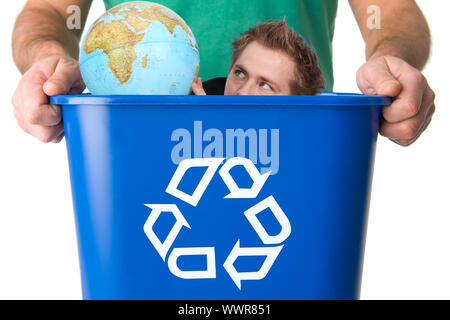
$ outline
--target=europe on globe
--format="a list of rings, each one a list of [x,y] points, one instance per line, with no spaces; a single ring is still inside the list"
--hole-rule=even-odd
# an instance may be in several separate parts
[[[135,94],[162,95],[180,95],[189,94],[192,83],[198,75],[200,59],[198,46],[191,30],[181,17],[168,8],[159,4],[143,1],[134,1],[121,4],[110,9],[94,22],[86,34],[81,45],[79,61],[82,77],[89,91],[96,95]]]

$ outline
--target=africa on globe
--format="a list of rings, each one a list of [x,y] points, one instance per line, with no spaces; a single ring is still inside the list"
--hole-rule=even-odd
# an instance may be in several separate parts
[[[189,94],[192,82],[197,78],[199,67],[199,50],[194,35],[183,19],[170,9],[157,3],[142,1],[133,1],[118,5],[105,12],[100,18],[95,21],[86,34],[81,45],[79,61],[82,77],[89,91],[96,95],[135,94],[162,95],[182,95]]]

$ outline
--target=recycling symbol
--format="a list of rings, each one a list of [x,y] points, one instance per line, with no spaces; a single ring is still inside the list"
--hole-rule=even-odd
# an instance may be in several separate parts
[[[228,158],[222,166],[225,158],[201,158],[185,159],[180,162],[165,192],[191,205],[196,207],[216,172],[220,175],[229,190],[229,194],[225,195],[224,199],[251,198],[256,198],[269,177],[271,171],[261,174],[251,160],[241,157]],[[273,196],[269,196],[243,212],[243,214],[258,235],[264,246],[258,247],[241,247],[239,238],[222,265],[240,291],[242,280],[260,280],[265,278],[283,248],[283,243],[289,236],[291,232],[291,223]],[[175,240],[183,227],[193,230],[176,204],[145,204],[151,211],[143,227],[145,234],[164,262],[166,262],[171,273],[175,276],[185,279],[209,279],[216,278],[216,268],[215,247],[193,247],[173,248],[169,256],[167,256]],[[204,174],[192,194],[188,194],[178,189],[179,184],[188,170],[195,167],[206,167]],[[194,271],[181,270],[177,263],[179,256],[202,255],[206,256],[206,270]],[[243,256],[261,256],[266,257],[259,270],[250,272],[238,272],[233,264],[237,258]],[[175,219],[175,221],[165,239],[161,241],[152,229],[162,212],[171,213]],[[267,209],[269,209],[280,225],[281,229],[278,234],[270,235],[259,220],[257,214]],[[243,166],[254,183],[248,188],[240,188],[229,171],[236,166]]]

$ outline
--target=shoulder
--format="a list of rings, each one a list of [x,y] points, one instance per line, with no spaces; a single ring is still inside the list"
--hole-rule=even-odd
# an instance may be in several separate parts
[[[220,77],[218,78],[214,78],[203,82],[203,87],[207,95],[224,95],[224,91],[226,82],[226,78],[224,77]]]

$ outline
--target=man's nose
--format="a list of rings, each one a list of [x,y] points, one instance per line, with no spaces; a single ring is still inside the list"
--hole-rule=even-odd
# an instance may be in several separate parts
[[[252,81],[248,81],[241,85],[237,91],[237,95],[255,95],[256,93],[256,88]]]

